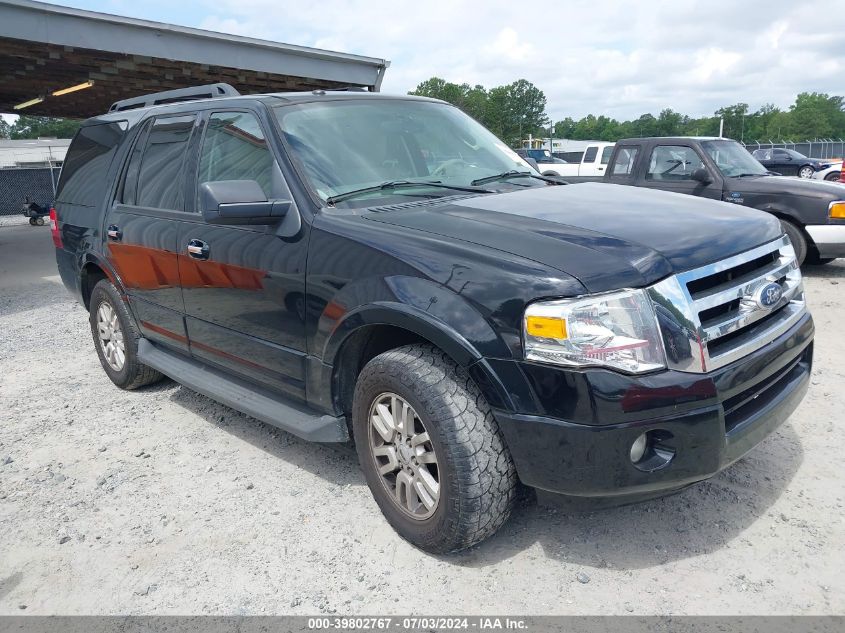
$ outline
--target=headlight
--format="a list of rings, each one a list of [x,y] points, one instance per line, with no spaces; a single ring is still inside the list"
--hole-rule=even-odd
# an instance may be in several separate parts
[[[648,298],[643,290],[630,290],[602,295],[534,303],[526,309],[523,324],[526,359],[575,367],[600,366],[632,373],[642,373],[666,367],[665,356],[654,311]]]

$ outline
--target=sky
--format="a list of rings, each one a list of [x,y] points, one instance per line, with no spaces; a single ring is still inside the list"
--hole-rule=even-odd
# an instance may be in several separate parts
[[[545,92],[548,113],[555,121],[570,116],[576,119],[590,113],[628,119],[669,108],[693,116],[711,115],[719,107],[745,101],[753,110],[768,102],[786,109],[800,91],[845,94],[845,11],[835,3],[812,3],[780,0],[640,1],[555,0],[548,2],[433,0],[408,2],[404,0],[353,2],[346,0],[66,0],[56,4],[388,59],[391,63],[382,86],[384,92],[403,94],[433,75],[458,83],[481,84],[488,88],[525,78]]]

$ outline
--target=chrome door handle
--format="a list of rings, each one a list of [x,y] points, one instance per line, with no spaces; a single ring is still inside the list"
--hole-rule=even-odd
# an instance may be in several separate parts
[[[116,241],[120,241],[122,238],[122,233],[117,226],[112,224],[108,226],[107,231],[107,237],[111,240]]]
[[[192,239],[188,242],[187,251],[192,258],[199,259],[208,259],[210,251],[209,245],[201,240],[197,239]]]

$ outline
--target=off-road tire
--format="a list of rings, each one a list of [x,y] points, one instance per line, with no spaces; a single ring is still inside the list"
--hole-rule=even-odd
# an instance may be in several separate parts
[[[141,363],[137,358],[138,343],[140,336],[134,321],[118,291],[110,281],[103,279],[95,285],[90,298],[89,322],[95,347],[102,366],[108,376],[115,385],[127,390],[131,390],[160,381],[164,376],[159,372]],[[115,371],[109,364],[104,355],[97,331],[97,312],[102,302],[108,302],[117,315],[124,336],[125,354],[125,361],[121,371]]]
[[[489,406],[478,388],[466,372],[440,350],[430,345],[410,345],[385,352],[373,359],[362,369],[356,384],[353,402],[353,428],[356,446],[363,472],[375,499],[389,523],[405,539],[422,550],[437,554],[458,551],[479,543],[496,532],[509,517],[516,498],[517,478],[513,463]],[[385,392],[396,393],[413,407],[429,434],[438,462],[440,485],[440,498],[434,513],[426,519],[419,520],[407,516],[394,501],[383,484],[371,452],[368,432],[370,407],[375,399]]]
[[[807,257],[808,249],[807,241],[803,233],[800,228],[790,222],[785,220],[780,220],[783,230],[789,238],[795,251],[796,258],[799,264],[802,265]]]

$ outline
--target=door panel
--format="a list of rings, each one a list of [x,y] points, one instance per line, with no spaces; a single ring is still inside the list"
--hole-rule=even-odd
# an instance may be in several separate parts
[[[119,204],[111,210],[107,217],[106,256],[123,283],[137,314],[143,335],[155,340],[187,351],[186,333],[182,322],[183,304],[178,271],[177,246],[178,226],[174,220],[138,214]]]
[[[304,398],[304,293],[305,239],[280,238],[271,232],[264,233],[245,228],[212,226],[199,222],[182,222],[180,228],[179,274],[181,279],[192,354],[257,379],[270,386]],[[195,239],[207,244],[207,259],[196,259],[189,254],[188,246]]]
[[[304,325],[304,303],[307,233],[304,227],[293,237],[278,236],[274,227],[224,226],[208,225],[198,212],[193,220],[180,222],[179,231],[179,274],[182,284],[188,334],[193,355],[303,400],[305,396],[304,375],[305,340]],[[200,152],[197,183],[230,180],[254,180],[270,199],[292,199],[265,139],[266,137],[256,112],[212,112],[208,117]]]
[[[183,208],[184,190],[187,179],[182,167],[195,121],[196,115],[157,117],[144,123],[137,134],[112,208],[107,215],[103,229],[106,255],[126,289],[143,335],[153,340],[188,352],[187,337],[183,319],[184,309],[178,271],[177,247],[178,241],[178,222],[175,218]]]

